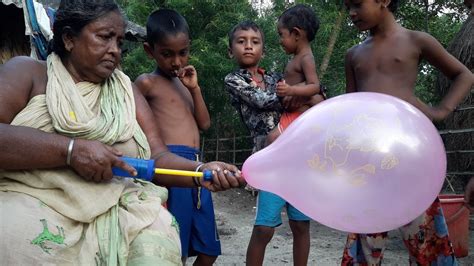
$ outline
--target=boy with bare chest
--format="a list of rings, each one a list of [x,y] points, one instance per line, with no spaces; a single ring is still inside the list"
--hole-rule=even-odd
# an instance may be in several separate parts
[[[345,0],[344,2],[348,10],[350,18],[355,26],[361,31],[369,30],[369,36],[361,43],[349,49],[345,57],[346,92],[375,92],[388,94],[403,99],[422,111],[426,115],[433,120],[444,120],[466,96],[474,82],[474,76],[467,68],[445,50],[437,40],[426,33],[406,29],[396,22],[394,14],[398,6],[398,0]],[[449,238],[446,222],[438,199],[426,211],[413,221],[399,229],[409,253],[410,264],[423,265],[458,265]],[[381,265],[387,239],[387,232],[371,234],[349,234],[342,259],[342,265]],[[419,64],[423,58],[453,81],[452,85],[448,93],[438,106],[431,107],[420,101],[414,94],[415,84],[417,77]]]
[[[202,98],[201,91],[198,85],[195,71],[192,66],[188,66],[183,69],[181,74],[182,78],[175,77],[171,78],[166,77],[158,68],[153,74],[144,74],[137,82],[143,81],[142,91],[147,98],[148,103],[152,109],[160,130],[162,137],[166,143],[179,143],[182,145],[199,148],[199,130],[205,130],[209,128],[210,124],[209,114]],[[195,107],[195,101],[203,102],[202,106]],[[187,83],[195,86],[190,89],[183,84]],[[201,115],[201,123],[196,119]],[[153,89],[158,86],[160,89]]]
[[[135,83],[147,100],[153,112],[155,121],[149,121],[157,123],[163,140],[171,152],[188,159],[199,161],[199,130],[207,130],[210,126],[210,117],[201,93],[201,89],[198,83],[197,73],[194,67],[188,64],[190,44],[188,24],[182,16],[174,10],[166,9],[160,9],[149,16],[147,23],[147,41],[144,45],[145,52],[156,61],[157,67],[155,71],[138,77]],[[179,225],[183,265],[185,265],[187,257],[197,256],[194,265],[212,265],[221,253],[220,241],[217,233],[211,192],[201,186],[200,180],[193,179],[197,188],[169,187],[168,209],[174,215]],[[226,170],[222,171],[218,170],[219,182],[227,182],[223,175],[231,174]]]

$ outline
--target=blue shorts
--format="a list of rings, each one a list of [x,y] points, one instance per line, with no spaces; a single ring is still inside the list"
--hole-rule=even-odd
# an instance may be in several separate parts
[[[169,190],[169,196],[167,204],[168,209],[175,217],[179,225],[180,236],[182,253],[182,257],[186,257],[195,256],[199,253],[205,254],[211,256],[217,256],[221,254],[221,247],[215,221],[211,192],[204,188],[183,188],[171,187]],[[168,149],[173,153],[185,158],[192,160],[198,160],[199,150],[185,146],[179,145],[168,145]],[[200,199],[200,207],[198,208],[199,197]]]
[[[281,210],[285,205],[287,209],[288,219],[295,221],[310,221],[310,218],[305,215],[298,210],[282,198],[277,195],[270,192],[260,190],[258,193],[257,204],[257,211],[256,216],[255,225],[259,225],[271,227],[276,227],[282,224],[281,215]]]

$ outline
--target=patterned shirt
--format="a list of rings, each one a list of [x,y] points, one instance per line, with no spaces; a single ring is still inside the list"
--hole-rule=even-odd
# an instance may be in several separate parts
[[[276,87],[277,83],[282,77],[280,73],[266,72],[262,72],[265,84],[265,89],[261,89],[252,78],[251,73],[245,69],[240,69],[227,75],[224,80],[226,89],[230,94],[232,104],[240,114],[243,121],[249,130],[254,141],[254,149],[259,150],[263,144],[264,138],[278,123],[283,107],[276,93]]]

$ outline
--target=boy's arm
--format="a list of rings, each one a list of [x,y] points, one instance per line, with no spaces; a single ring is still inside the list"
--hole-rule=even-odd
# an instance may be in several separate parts
[[[191,94],[193,100],[194,106],[194,117],[196,122],[199,129],[203,131],[209,129],[211,122],[209,113],[206,105],[202,96],[201,89],[198,83],[197,74],[196,69],[190,65],[183,68],[179,73],[179,77],[184,86],[188,89]]]
[[[134,88],[138,89],[145,98],[147,97],[149,89],[151,86],[151,81],[148,79],[146,74],[143,74],[139,76],[138,75],[137,79],[133,82]]]
[[[452,80],[452,84],[447,94],[438,106],[433,108],[428,107],[420,101],[418,101],[418,107],[434,120],[439,121],[444,119],[462,102],[469,92],[474,83],[474,75],[460,62],[453,56],[447,52],[441,44],[433,37],[427,33],[419,32],[413,32],[417,37],[416,39],[421,51],[421,57],[427,60],[432,65],[443,73],[448,78]]]
[[[194,170],[198,165],[197,163],[169,153],[166,146],[162,140],[159,129],[154,118],[152,111],[147,101],[141,91],[146,83],[144,80],[138,80],[133,84],[135,103],[136,101],[136,112],[138,124],[139,124],[146,136],[151,150],[151,158],[156,160],[156,166],[174,169]],[[179,177],[176,177],[176,181],[175,185],[180,186],[193,186],[192,180]],[[169,177],[163,175],[157,183],[161,185],[168,185],[173,183],[173,176]],[[141,84],[142,86],[136,86],[137,83]]]
[[[169,152],[161,138],[159,130],[155,122],[151,123],[148,121],[154,121],[152,112],[146,100],[134,84],[133,87],[136,106],[137,121],[145,134],[151,150],[151,158],[155,160],[155,167],[160,167],[172,169],[176,169],[194,171],[201,163],[186,159]],[[240,186],[243,182],[239,170],[235,166],[220,162],[210,162],[204,164],[201,169],[213,170],[213,183],[205,182],[200,182],[207,188],[212,191],[217,191]],[[192,178],[184,176],[174,175],[158,175],[153,178],[153,183],[164,186],[191,187],[195,186]],[[229,175],[229,172],[234,173]]]
[[[278,96],[302,96],[306,97],[315,95],[320,92],[320,84],[319,79],[316,72],[316,66],[314,60],[314,56],[307,55],[302,58],[301,65],[305,79],[305,82],[300,83],[290,86],[284,82],[278,84],[277,88],[277,92]]]
[[[278,97],[274,91],[268,90],[262,90],[257,88],[249,83],[242,77],[233,73],[226,75],[224,80],[226,90],[235,98],[243,102],[249,106],[260,109],[265,110],[275,110],[279,111],[282,110],[282,106]]]
[[[193,99],[194,105],[194,116],[199,129],[204,131],[208,129],[210,129],[209,128],[211,124],[210,116],[206,105],[203,98],[200,87],[199,86],[190,91]]]
[[[352,48],[347,51],[345,58],[345,67],[346,87],[346,93],[356,92],[357,91],[355,77],[354,72],[352,66],[352,58],[353,48]]]

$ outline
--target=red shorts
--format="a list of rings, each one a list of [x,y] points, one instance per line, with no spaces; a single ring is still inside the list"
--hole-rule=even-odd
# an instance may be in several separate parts
[[[278,129],[280,133],[280,134],[297,118],[303,113],[301,112],[284,112],[281,117],[278,125]]]

